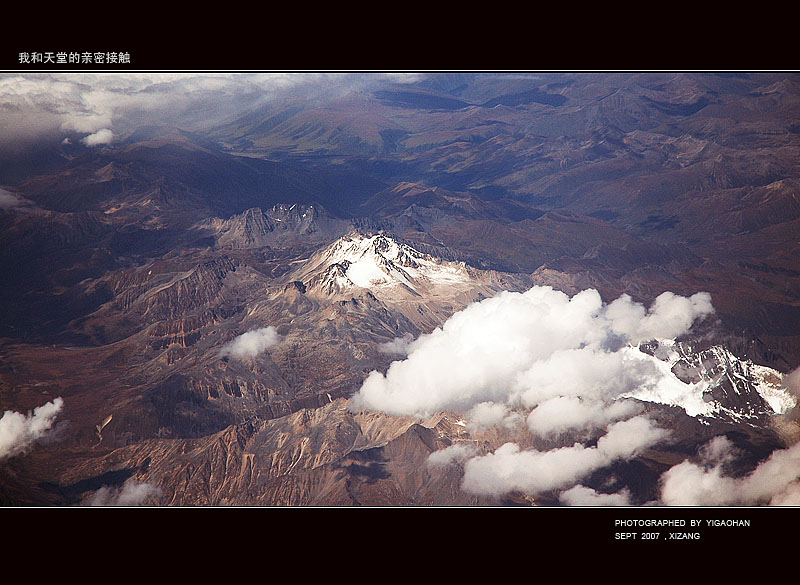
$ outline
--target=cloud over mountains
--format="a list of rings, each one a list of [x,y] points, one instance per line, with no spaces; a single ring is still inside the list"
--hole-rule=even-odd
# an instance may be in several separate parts
[[[55,74],[14,74],[0,75],[0,119],[5,130],[0,137],[0,152],[18,152],[35,144],[44,142],[59,143],[71,135],[89,146],[108,144],[113,136],[121,136],[141,125],[176,124],[188,131],[239,117],[291,92],[293,100],[327,100],[383,79],[395,81],[414,80],[414,75],[388,74],[304,73],[277,72],[261,74],[239,73],[151,73],[102,75],[74,73]]]
[[[59,397],[50,402],[36,408],[26,415],[7,409],[0,420],[0,459],[17,455],[23,453],[37,441],[43,438],[52,428],[56,417],[63,407],[63,399]]]
[[[228,356],[240,359],[254,357],[278,343],[280,339],[279,335],[274,327],[270,326],[247,332],[238,336],[221,348],[219,352],[220,357]]]
[[[407,344],[407,358],[392,363],[385,375],[372,371],[352,401],[354,407],[378,410],[397,415],[425,416],[442,409],[466,411],[483,402],[501,403],[511,407],[536,407],[553,400],[582,401],[583,407],[603,405],[640,386],[655,387],[665,382],[665,375],[656,365],[657,359],[637,351],[630,351],[629,345],[656,338],[671,338],[686,332],[693,322],[714,312],[708,293],[698,293],[688,298],[664,292],[648,309],[624,296],[605,306],[597,290],[586,290],[572,297],[548,287],[537,286],[523,293],[506,292],[474,304],[455,314],[440,328]],[[591,408],[583,408],[587,419],[595,415]],[[610,415],[612,419],[621,414],[615,406]],[[550,406],[553,412],[560,410],[557,402]]]
[[[663,504],[688,506],[777,505],[800,505],[800,443],[788,448],[776,450],[748,474],[740,477],[730,477],[725,472],[725,465],[737,458],[737,450],[726,436],[717,436],[702,448],[698,462],[686,461],[669,469],[661,478]]]
[[[667,436],[668,432],[653,425],[651,421],[641,415],[609,426],[606,434],[597,441],[596,447],[585,447],[581,444],[546,451],[522,450],[515,443],[507,443],[492,453],[470,459],[465,463],[462,487],[469,492],[484,495],[500,495],[517,490],[532,494],[573,486],[583,477],[596,470],[607,466],[617,460],[630,458],[640,450],[651,446]]]
[[[373,370],[351,401],[353,409],[379,410],[393,415],[426,416],[443,409],[465,413],[473,427],[502,424],[508,427],[525,420],[529,431],[540,438],[593,428],[605,432],[591,448],[578,443],[548,451],[524,450],[509,442],[492,453],[466,458],[469,452],[462,449],[433,456],[436,463],[465,458],[463,488],[473,494],[496,495],[515,490],[531,493],[573,487],[582,477],[617,460],[626,459],[668,437],[668,432],[655,426],[633,401],[625,400],[624,395],[633,391],[668,392],[685,384],[673,376],[660,360],[636,349],[638,343],[658,338],[671,339],[686,333],[695,322],[714,313],[709,293],[698,293],[687,298],[665,291],[648,309],[625,295],[606,305],[596,290],[585,290],[571,297],[550,287],[536,286],[523,293],[506,292],[473,304],[452,316],[442,327],[411,342],[403,340],[406,358],[392,363],[385,375]],[[593,494],[573,492],[566,498],[584,500]],[[611,500],[595,494],[593,503],[619,501],[623,495]]]

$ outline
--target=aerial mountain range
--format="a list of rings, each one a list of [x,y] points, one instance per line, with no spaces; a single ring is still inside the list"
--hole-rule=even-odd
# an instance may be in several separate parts
[[[794,460],[800,343],[800,79],[795,73],[428,73],[401,79],[370,74],[335,91],[311,92],[314,80],[216,117],[191,110],[164,120],[119,120],[114,141],[98,146],[60,138],[3,154],[0,178],[0,268],[5,276],[0,302],[0,502],[4,505],[287,505],[291,506],[777,504],[800,499]],[[696,488],[701,478],[715,480],[715,497]],[[785,457],[779,481],[763,470]]]

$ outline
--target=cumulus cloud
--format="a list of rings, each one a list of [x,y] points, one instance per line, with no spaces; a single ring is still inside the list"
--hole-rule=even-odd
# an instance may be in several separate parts
[[[523,416],[517,412],[511,411],[507,405],[502,403],[486,402],[482,402],[472,407],[468,412],[466,416],[469,421],[468,426],[472,429],[476,430],[497,425],[501,425],[507,428],[512,428],[524,420]]]
[[[666,437],[668,432],[657,427],[647,418],[639,416],[609,425],[607,433],[598,440],[595,447],[586,447],[580,443],[548,451],[522,450],[516,443],[507,443],[491,453],[470,459],[465,463],[462,487],[465,491],[481,495],[496,496],[516,490],[531,494],[570,487],[583,477],[620,459],[630,458],[642,449],[652,446]]]
[[[276,329],[272,326],[271,326],[250,331],[238,336],[221,348],[218,354],[221,358],[227,356],[240,359],[253,357],[265,351],[279,342],[280,337]]]
[[[646,315],[642,304],[633,302],[629,295],[623,295],[607,307],[606,314],[611,323],[611,329],[633,343],[654,339],[672,339],[688,331],[695,319],[708,315],[714,312],[709,293],[702,292],[689,297],[682,297],[670,292],[665,292],[656,298]]]
[[[524,293],[505,292],[471,305],[454,315],[441,327],[409,344],[407,358],[392,363],[386,374],[372,371],[352,401],[353,407],[383,411],[395,415],[426,416],[438,410],[466,411],[484,401],[531,408],[558,396],[593,398],[596,405],[605,404],[623,394],[635,390],[658,390],[670,374],[660,366],[661,361],[629,345],[668,334],[674,336],[687,332],[692,323],[713,311],[708,293],[700,293],[688,298],[665,293],[658,297],[649,311],[624,296],[605,307],[598,292],[590,289],[570,297],[549,287],[534,287]]]
[[[147,483],[138,482],[132,478],[128,478],[120,488],[105,486],[96,491],[86,504],[90,506],[135,506],[152,505],[161,492],[160,488]]]
[[[600,493],[593,489],[582,485],[578,485],[561,493],[559,497],[560,502],[566,505],[573,506],[627,506],[631,503],[629,490],[624,489],[619,492],[611,494]]]
[[[615,420],[627,418],[641,411],[641,406],[632,401],[626,401],[614,402],[606,405],[590,399],[586,400],[576,396],[556,396],[541,403],[528,415],[527,422],[529,429],[537,435],[544,436],[584,427],[601,427]]]
[[[444,449],[438,450],[430,454],[426,461],[426,465],[430,467],[444,467],[454,463],[463,461],[471,457],[477,453],[477,449],[474,445],[462,443],[457,443]]]
[[[37,441],[43,439],[51,431],[56,417],[63,407],[63,399],[59,397],[50,402],[36,408],[32,412],[25,415],[18,412],[7,410],[0,419],[0,459],[17,455],[23,453]]]
[[[661,500],[666,505],[696,506],[761,505],[797,505],[800,501],[800,443],[785,449],[775,451],[749,474],[742,477],[733,477],[726,474],[726,464],[736,459],[736,449],[726,437],[717,437],[701,451],[698,463],[686,461],[667,470],[661,477]]]
[[[676,378],[665,362],[638,349],[638,343],[655,339],[672,339],[689,331],[693,324],[714,312],[708,292],[684,297],[665,291],[647,308],[625,295],[606,305],[596,290],[588,289],[571,297],[550,287],[534,287],[523,293],[506,292],[470,305],[450,318],[441,327],[412,341],[404,339],[393,346],[406,357],[393,362],[385,373],[372,371],[351,401],[351,409],[379,410],[394,415],[423,417],[442,410],[464,413],[471,431],[498,424],[510,428],[524,420],[530,433],[543,438],[568,437],[576,431],[593,436],[605,431],[593,447],[579,443],[546,451],[525,450],[516,443],[508,443],[491,453],[465,459],[462,488],[471,493],[494,496],[516,490],[532,494],[550,490],[570,490],[583,477],[618,460],[636,456],[640,450],[666,439],[669,433],[641,415],[642,407],[631,396],[656,398],[677,397],[689,408],[704,409],[706,404],[693,405],[690,397],[701,394],[693,386]],[[565,501],[588,501],[591,494],[584,489],[567,493]],[[594,503],[622,502],[627,496],[594,494]],[[435,454],[434,459],[449,460],[450,452]]]
[[[114,135],[112,131],[106,128],[104,128],[96,132],[85,137],[81,141],[87,146],[95,146],[109,144],[113,141]]]

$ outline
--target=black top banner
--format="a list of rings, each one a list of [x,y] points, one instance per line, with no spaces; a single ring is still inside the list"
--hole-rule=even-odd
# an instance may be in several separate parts
[[[529,32],[517,34],[490,29],[478,33],[452,27],[430,31],[424,22],[402,31],[379,26],[360,29],[317,26],[309,30],[298,29],[298,23],[273,24],[266,30],[220,28],[212,32],[174,30],[167,34],[132,34],[87,38],[77,35],[51,37],[44,35],[14,38],[11,34],[0,40],[0,71],[41,72],[264,71],[615,71],[733,71],[794,70],[796,66],[787,53],[776,52],[764,57],[755,52],[716,49],[692,54],[681,53],[678,49],[652,45],[634,51],[616,36],[605,40],[602,47],[593,46],[591,37],[565,37],[557,39]]]

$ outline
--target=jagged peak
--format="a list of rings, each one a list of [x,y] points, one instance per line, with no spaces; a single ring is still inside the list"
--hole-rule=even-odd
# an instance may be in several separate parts
[[[310,289],[324,281],[326,290],[332,289],[341,290],[357,287],[369,289],[380,288],[403,288],[414,295],[419,287],[434,284],[448,284],[467,281],[469,277],[464,263],[446,261],[421,252],[384,232],[368,233],[352,230],[312,257],[303,268],[304,277],[309,279]]]
[[[356,285],[347,275],[347,269],[350,263],[346,260],[340,263],[335,263],[331,265],[323,272],[315,276],[308,281],[306,289],[325,293],[327,295],[331,295],[353,289]]]
[[[689,415],[704,418],[718,418],[738,421],[766,417],[784,413],[796,406],[797,401],[783,385],[783,375],[778,371],[739,357],[723,345],[714,345],[703,350],[695,348],[689,341],[663,340],[655,340],[638,346],[637,350],[658,358],[671,373],[674,378],[671,388],[661,388],[656,392],[648,390],[631,393],[630,397],[650,402],[657,402],[682,407]]]
[[[215,218],[207,221],[201,227],[216,231],[217,246],[221,248],[252,248],[277,245],[292,238],[317,242],[327,241],[342,234],[347,228],[347,221],[332,217],[324,207],[316,203],[307,204],[293,203],[279,203],[267,209],[256,207],[247,209],[226,219]]]
[[[441,263],[442,260],[421,252],[409,245],[401,242],[392,236],[382,231],[366,234],[352,229],[348,234],[338,239],[329,246],[324,253],[337,262],[346,261],[352,264],[368,256],[372,257],[379,265],[391,267],[419,268],[421,262],[428,262]]]
[[[265,219],[281,219],[292,218],[296,220],[312,220],[329,215],[323,206],[316,204],[298,204],[278,203],[265,210],[260,207],[253,207],[232,216],[226,221],[231,223],[252,220],[262,221]]]

